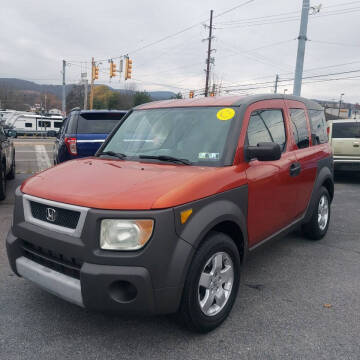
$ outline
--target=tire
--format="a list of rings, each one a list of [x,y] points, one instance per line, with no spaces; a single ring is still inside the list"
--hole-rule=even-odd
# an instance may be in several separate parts
[[[319,191],[317,195],[315,204],[312,215],[310,221],[302,226],[302,230],[304,235],[308,238],[312,240],[319,240],[323,238],[327,232],[329,225],[330,221],[331,209],[331,201],[329,193],[327,189],[322,186]],[[319,212],[322,206],[322,210],[321,220]],[[324,223],[326,214],[327,214],[326,219],[326,223]],[[325,205],[327,204],[324,209],[324,202],[325,200]]]
[[[8,175],[7,174],[7,179],[11,180],[15,178],[16,168],[15,157],[15,153],[14,151],[13,158],[10,171]]]
[[[0,201],[5,199],[6,195],[6,182],[5,169],[4,165],[0,165]]]
[[[179,314],[181,320],[190,330],[203,333],[209,332],[219,326],[228,316],[232,308],[236,298],[239,286],[240,278],[240,258],[238,250],[235,244],[231,238],[225,234],[217,232],[210,232],[195,254],[189,269],[183,292]],[[199,285],[201,277],[205,286]],[[232,285],[231,282],[231,273],[232,275]],[[228,279],[227,283],[224,277]]]

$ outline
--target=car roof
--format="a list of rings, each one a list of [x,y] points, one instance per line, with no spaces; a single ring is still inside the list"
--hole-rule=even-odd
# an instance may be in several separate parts
[[[127,113],[127,110],[83,110],[79,111],[80,114],[84,114],[97,113]]]
[[[138,110],[166,108],[187,107],[199,107],[222,106],[241,106],[245,105],[247,106],[253,103],[263,100],[281,99],[298,101],[304,103],[308,109],[317,110],[323,110],[323,107],[316,102],[312,100],[301,97],[283,94],[259,94],[261,95],[239,96],[240,95],[232,96],[226,96],[206,97],[186,99],[175,99],[156,101],[143,104],[134,108]]]
[[[124,114],[128,112],[128,110],[113,110],[103,109],[97,110],[99,109],[93,110],[82,110],[79,108],[74,108],[69,112],[77,111],[81,114],[99,113],[119,113]]]

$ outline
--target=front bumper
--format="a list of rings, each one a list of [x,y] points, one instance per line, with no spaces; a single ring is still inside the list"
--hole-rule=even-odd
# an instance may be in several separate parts
[[[160,314],[176,312],[180,303],[183,285],[193,253],[193,247],[176,235],[173,209],[156,211],[152,213],[156,223],[156,227],[152,238],[143,249],[132,252],[124,252],[106,251],[99,249],[98,243],[99,226],[102,218],[114,217],[127,218],[138,216],[144,218],[144,212],[134,212],[106,211],[89,209],[81,235],[77,238],[66,234],[62,234],[25,221],[22,206],[21,193],[17,190],[13,227],[8,233],[6,244],[9,262],[14,272],[52,293],[68,301],[87,308],[101,311],[136,312],[151,314]]]

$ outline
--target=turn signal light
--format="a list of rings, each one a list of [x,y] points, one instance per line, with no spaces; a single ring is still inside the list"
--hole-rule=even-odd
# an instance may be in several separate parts
[[[77,155],[77,140],[76,138],[72,138],[66,137],[65,140],[64,139],[68,152],[72,155]]]

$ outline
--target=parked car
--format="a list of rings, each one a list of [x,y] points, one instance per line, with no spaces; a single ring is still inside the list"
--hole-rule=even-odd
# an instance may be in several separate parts
[[[4,129],[3,125],[0,125],[0,200],[4,200],[6,196],[6,179],[14,179],[15,175],[15,149],[12,141],[8,138],[12,137],[16,137],[16,131],[11,129]]]
[[[54,164],[77,158],[93,156],[111,131],[127,112],[125,111],[118,111],[96,110],[86,111],[74,109],[64,121],[62,126],[57,136],[54,147]]]
[[[315,102],[299,97],[273,94],[242,97],[236,96],[164,101],[144,104],[131,111],[110,135],[94,157],[76,160],[47,170],[25,181],[17,191],[13,225],[7,237],[8,258],[14,272],[66,300],[91,309],[129,312],[134,311],[157,314],[179,312],[183,321],[191,328],[203,332],[210,331],[221,324],[228,315],[237,296],[242,265],[250,252],[259,246],[298,227],[311,239],[319,240],[327,233],[330,219],[330,208],[334,193],[332,154],[327,137],[322,108]]]
[[[345,119],[343,120],[338,120],[328,121],[329,140],[333,151],[335,170],[349,171],[360,170],[360,124],[359,120],[353,119]]]

